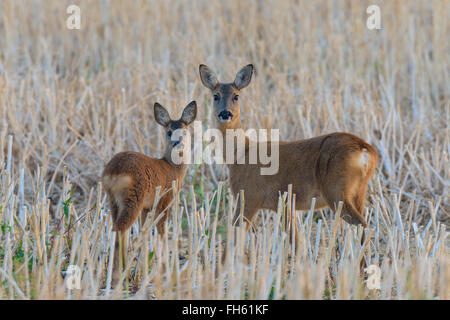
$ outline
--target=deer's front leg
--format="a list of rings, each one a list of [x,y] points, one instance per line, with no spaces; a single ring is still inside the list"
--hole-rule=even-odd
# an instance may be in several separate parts
[[[247,222],[246,229],[247,231],[250,226],[253,218],[258,209],[259,208],[257,204],[252,201],[248,201],[243,203],[244,206],[243,211],[241,208],[242,202],[238,201],[235,214],[233,220],[233,225],[235,226],[239,226],[241,222],[241,218],[244,223]],[[242,218],[241,216],[241,211],[243,214]]]

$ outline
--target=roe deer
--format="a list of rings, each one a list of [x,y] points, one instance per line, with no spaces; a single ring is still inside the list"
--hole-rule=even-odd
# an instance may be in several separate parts
[[[361,139],[349,133],[332,133],[321,136],[292,142],[267,142],[269,150],[271,143],[279,143],[279,171],[273,175],[260,175],[260,168],[265,166],[258,164],[249,164],[249,139],[245,136],[245,164],[228,163],[232,191],[235,195],[244,189],[245,202],[243,211],[245,219],[250,222],[258,209],[264,209],[277,210],[278,198],[279,191],[287,191],[289,183],[293,185],[292,193],[296,195],[295,209],[300,210],[309,210],[312,198],[316,198],[316,209],[327,207],[335,209],[339,201],[343,201],[342,216],[345,221],[351,224],[361,224],[366,228],[366,222],[364,218],[364,207],[365,197],[368,181],[373,173],[378,161],[377,153],[373,147]],[[215,74],[207,65],[199,65],[199,71],[201,80],[204,85],[211,90],[213,97],[213,116],[217,121],[219,128],[225,136],[225,147],[227,138],[226,129],[241,129],[239,98],[241,90],[249,85],[253,71],[253,65],[249,64],[240,70],[232,83],[219,83]],[[234,223],[239,224],[240,207],[238,202],[238,207],[234,219]]]
[[[129,151],[116,154],[106,165],[102,175],[102,182],[107,194],[111,210],[113,225],[113,230],[119,232],[115,244],[113,283],[116,284],[121,271],[119,265],[119,253],[124,259],[124,241],[126,232],[136,220],[142,211],[141,221],[144,222],[148,213],[152,209],[157,185],[161,187],[161,192],[165,193],[159,201],[156,207],[156,213],[158,217],[169,205],[173,196],[173,192],[164,192],[172,187],[172,181],[176,181],[177,189],[184,179],[187,168],[186,163],[177,164],[172,161],[172,150],[181,155],[185,146],[183,140],[188,126],[195,120],[197,112],[196,102],[192,101],[185,108],[179,120],[171,120],[167,110],[158,103],[154,103],[154,115],[157,123],[164,127],[166,132],[166,150],[162,159],[151,158],[143,154]],[[164,224],[167,217],[167,209],[157,224],[159,234],[164,233]],[[171,134],[176,130],[182,134],[176,136]],[[122,243],[122,252],[119,252],[120,243]]]

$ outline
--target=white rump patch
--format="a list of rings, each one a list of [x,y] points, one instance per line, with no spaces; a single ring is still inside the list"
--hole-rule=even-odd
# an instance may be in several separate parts
[[[364,172],[365,171],[368,169],[370,158],[370,156],[367,149],[364,148],[358,158],[358,165],[363,168]]]
[[[132,179],[130,176],[126,175],[112,175],[110,176],[104,176],[103,178],[103,182],[106,188],[107,187],[116,197],[120,194],[124,188],[128,188],[131,184],[132,183]]]

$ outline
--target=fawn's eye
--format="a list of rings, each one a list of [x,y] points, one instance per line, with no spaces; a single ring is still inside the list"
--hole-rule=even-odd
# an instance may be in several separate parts
[[[220,98],[219,95],[215,94],[214,97],[214,101],[219,101]]]
[[[238,95],[235,95],[233,98],[234,101],[238,101],[239,97]]]
[[[172,134],[172,131],[168,131],[167,133],[170,138]]]

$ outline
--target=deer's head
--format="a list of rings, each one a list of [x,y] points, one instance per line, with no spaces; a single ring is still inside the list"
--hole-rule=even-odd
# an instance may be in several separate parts
[[[230,83],[220,83],[215,74],[208,66],[201,64],[199,68],[200,77],[203,84],[210,89],[213,96],[213,113],[222,128],[231,128],[236,121],[239,121],[240,116],[239,97],[241,90],[246,87],[250,83],[253,72],[253,65],[250,64],[242,68],[236,75],[234,82]]]
[[[165,159],[172,163],[172,151],[178,152],[181,157],[185,147],[191,147],[186,142],[188,126],[195,120],[197,113],[197,106],[195,101],[191,101],[185,108],[180,119],[178,120],[172,120],[167,110],[157,102],[154,105],[154,115],[157,123],[164,127],[165,131],[166,148],[165,153]]]

